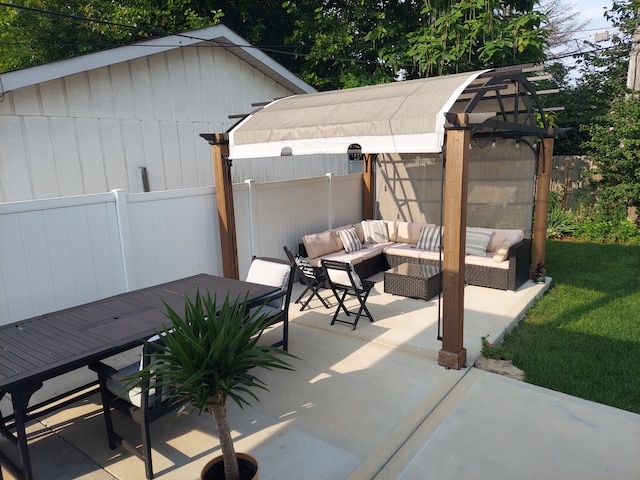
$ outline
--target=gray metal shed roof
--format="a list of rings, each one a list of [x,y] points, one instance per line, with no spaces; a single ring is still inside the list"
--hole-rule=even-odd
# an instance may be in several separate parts
[[[32,67],[0,74],[0,94],[20,88],[79,73],[179,48],[186,47],[208,42],[226,49],[289,90],[297,94],[316,92],[314,88],[302,80],[228,28],[223,25],[216,25],[180,34],[158,37],[134,43]]]

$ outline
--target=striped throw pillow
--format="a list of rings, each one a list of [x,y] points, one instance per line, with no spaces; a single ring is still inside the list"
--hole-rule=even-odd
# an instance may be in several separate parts
[[[359,250],[363,248],[363,246],[359,239],[356,231],[354,227],[347,228],[349,229],[338,230],[338,234],[344,246],[345,252],[350,253]]]
[[[439,227],[428,227],[426,226],[421,229],[421,233],[417,244],[417,248],[436,251],[440,249],[442,245],[440,229]]]
[[[486,252],[487,246],[493,234],[493,230],[482,228],[466,228],[466,241],[465,252],[469,255],[486,256]]]
[[[363,228],[364,235],[364,239],[365,243],[374,244],[381,243],[385,243],[389,241],[387,228],[385,222],[382,220],[363,220],[361,224]]]

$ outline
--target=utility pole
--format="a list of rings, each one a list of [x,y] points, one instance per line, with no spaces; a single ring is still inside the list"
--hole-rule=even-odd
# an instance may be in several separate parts
[[[627,81],[627,88],[633,91],[640,91],[640,25],[638,22],[638,17],[636,13],[636,24],[631,44]]]

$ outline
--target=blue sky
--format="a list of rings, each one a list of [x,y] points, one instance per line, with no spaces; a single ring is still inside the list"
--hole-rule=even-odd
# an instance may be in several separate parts
[[[604,8],[612,6],[612,1],[594,0],[567,0],[567,5],[574,5],[574,11],[578,12],[583,20],[590,20],[590,24],[586,27],[589,31],[587,33],[592,35],[599,31],[605,31],[611,26],[603,16]]]

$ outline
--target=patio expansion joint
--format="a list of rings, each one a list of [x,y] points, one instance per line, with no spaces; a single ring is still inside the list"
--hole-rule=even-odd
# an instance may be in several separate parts
[[[465,366],[460,377],[452,383],[439,388],[432,392],[421,401],[408,418],[399,425],[388,439],[369,454],[349,475],[345,480],[358,480],[364,478],[381,479],[394,478],[391,476],[385,476],[384,472],[385,468],[389,463],[411,439],[431,418],[434,413],[439,411],[441,406],[456,389],[468,373],[472,371],[473,367]]]

